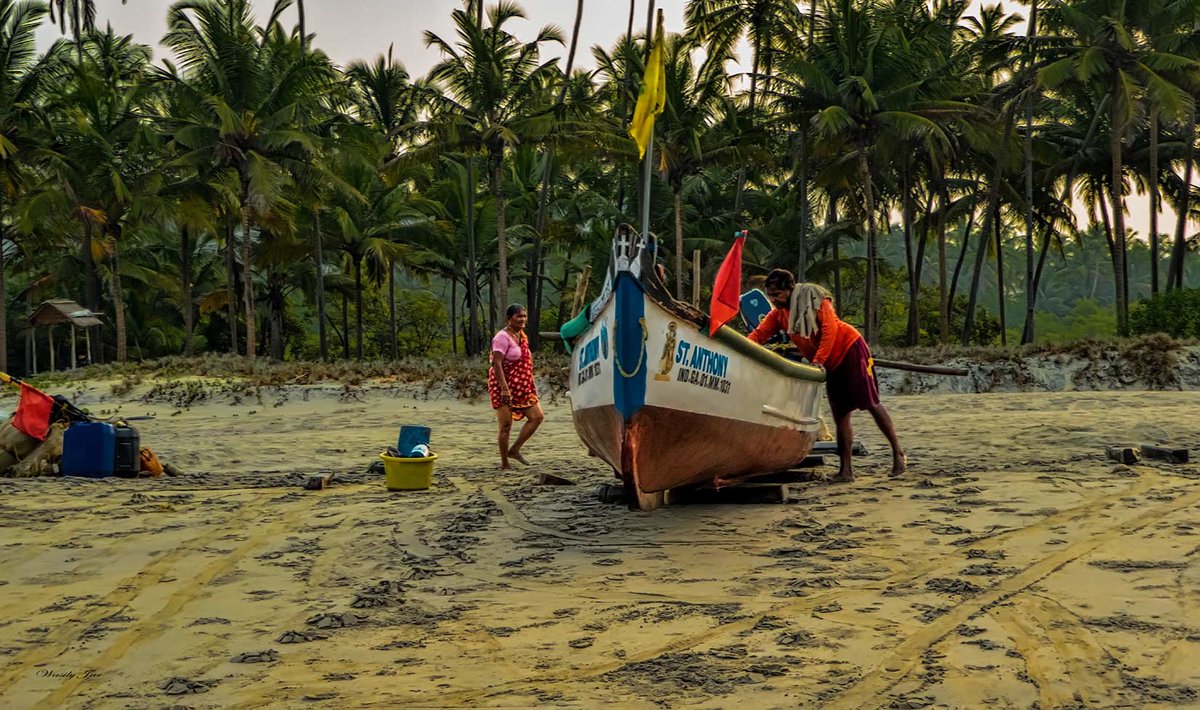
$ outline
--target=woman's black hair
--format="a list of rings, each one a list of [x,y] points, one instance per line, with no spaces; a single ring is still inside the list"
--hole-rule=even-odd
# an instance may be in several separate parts
[[[792,273],[783,269],[773,269],[767,276],[764,283],[764,287],[768,289],[787,290],[792,290],[795,286],[795,280]]]
[[[525,306],[518,304],[511,304],[506,310],[506,320],[510,320],[516,315],[522,311],[527,310]]]

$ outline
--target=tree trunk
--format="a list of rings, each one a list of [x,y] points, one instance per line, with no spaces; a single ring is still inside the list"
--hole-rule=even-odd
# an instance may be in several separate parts
[[[1025,323],[1020,344],[1024,345],[1033,343],[1035,335],[1035,314],[1036,298],[1048,251],[1051,238],[1051,231],[1048,225],[1043,230],[1043,236],[1037,263],[1031,286],[1032,297],[1027,297]]]
[[[342,301],[342,336],[343,356],[345,360],[350,360],[350,341],[349,318],[349,297],[343,290]]]
[[[1033,164],[1033,88],[1032,81],[1025,104],[1024,186],[1025,196],[1025,239],[1026,273],[1025,284],[1027,311],[1031,313],[1033,309],[1032,304],[1034,300],[1034,251]],[[1033,40],[1037,31],[1037,0],[1030,0],[1030,10],[1026,38],[1025,56],[1022,63],[1023,72],[1034,62]],[[1027,326],[1032,337],[1032,319],[1028,319]]]
[[[878,253],[875,230],[875,208],[873,187],[865,145],[859,147],[858,165],[865,203],[867,235],[867,259],[866,292],[864,307],[865,336],[868,344],[873,345],[877,342],[878,334],[878,281]]]
[[[498,154],[492,154],[490,158],[491,166],[491,173],[490,180],[493,197],[496,203],[497,245],[497,260],[498,300],[501,308],[505,308],[509,305],[508,290],[509,278],[506,237],[505,206],[502,181],[503,165],[503,149],[501,148]]]
[[[390,347],[391,353],[391,359],[394,361],[398,359],[397,324],[396,319],[395,280],[395,266],[394,261],[389,261],[389,278],[388,282],[389,302]]]
[[[1110,101],[1110,117],[1111,185],[1111,202],[1113,213],[1114,267],[1116,271],[1117,328],[1119,335],[1128,335],[1128,282],[1126,264],[1126,240],[1123,201],[1123,177],[1122,134],[1121,127],[1117,125],[1118,117],[1118,101]],[[1120,88],[1114,85],[1112,88],[1114,93]]]
[[[989,189],[988,201],[984,214],[984,220],[981,231],[967,307],[961,341],[964,346],[969,345],[974,323],[974,313],[977,301],[979,284],[989,236],[993,227],[994,217],[999,205],[1000,185],[1003,178],[1004,154],[1011,139],[1015,123],[1015,114],[1010,111],[1007,117],[1002,146],[995,157],[995,164]]]
[[[307,46],[306,25],[306,17],[304,0],[297,0],[298,20],[298,28],[300,43],[300,55],[302,59],[305,55]]]
[[[355,299],[356,317],[355,336],[356,340],[355,349],[357,361],[362,362],[364,357],[363,338],[363,309],[362,286],[362,257],[356,254],[354,263],[355,279]]]
[[[974,207],[972,207],[964,230],[962,234],[962,243],[950,284],[948,299],[951,309],[952,307],[954,298],[957,292],[957,286],[961,272],[969,246],[969,238],[973,229],[975,217]]]
[[[939,300],[939,345],[948,345],[950,335],[949,330],[948,269],[946,245],[946,219],[949,206],[949,193],[943,176],[939,184],[940,190],[939,200],[940,204],[938,219],[938,258]]]
[[[931,188],[926,204],[924,226],[917,244],[916,257],[913,266],[913,281],[914,287],[910,295],[909,341],[914,346],[920,344],[920,335],[921,321],[919,307],[920,286],[923,273],[926,247],[929,240],[929,217],[932,209],[934,193]]]
[[[528,330],[530,348],[536,351],[540,345],[539,331],[540,327],[542,302],[541,295],[541,278],[543,260],[542,249],[550,185],[553,173],[554,145],[548,148],[543,169],[536,222],[533,250],[529,260],[529,272],[526,289],[530,322],[532,326]],[[564,72],[564,80],[560,89],[556,103],[556,109],[561,109],[567,93],[578,43],[584,7],[584,0],[578,0],[573,31]],[[632,27],[632,3],[631,1],[630,32]]]
[[[675,265],[676,299],[682,301],[683,297],[683,241],[682,204],[681,189],[677,188],[674,192],[675,242]]]
[[[832,239],[831,248],[831,256],[834,266],[834,294],[835,302],[840,308],[842,301],[840,246],[840,238],[835,234]],[[827,228],[837,224],[839,220],[837,209],[837,203],[838,199],[836,195],[830,194],[828,199],[830,200],[827,215]]]
[[[1168,289],[1183,289],[1184,264],[1187,248],[1187,237],[1186,232],[1189,221],[1191,186],[1195,154],[1195,140],[1197,124],[1197,113],[1194,108],[1189,113],[1189,117],[1185,132],[1187,144],[1185,149],[1184,166],[1184,193],[1182,197],[1177,221],[1168,274]]]
[[[8,345],[7,314],[7,297],[6,264],[4,250],[4,243],[7,231],[4,225],[2,216],[0,216],[0,372],[8,372],[7,349]]]
[[[1159,166],[1158,144],[1159,122],[1158,106],[1156,104],[1151,107],[1149,132],[1150,146],[1150,170],[1148,180],[1150,205],[1149,228],[1151,279],[1151,295],[1157,295],[1159,291],[1159,253],[1158,208],[1159,199],[1158,188]]]
[[[329,360],[328,336],[327,332],[325,291],[323,267],[323,244],[320,214],[320,207],[315,207],[314,212],[314,234],[313,241],[315,268],[315,295],[318,325],[319,347],[319,358],[324,361]]]
[[[817,13],[817,0],[810,0],[809,7],[808,47],[812,48],[815,42],[816,17]]]
[[[479,331],[478,268],[476,249],[475,219],[475,194],[474,157],[468,157],[466,161],[467,167],[467,197],[466,201],[467,211],[466,219],[467,263],[467,294],[468,314],[467,341],[465,345],[465,351],[468,356],[477,354],[480,342]]]
[[[276,361],[282,361],[284,357],[283,326],[283,315],[285,304],[282,275],[272,268],[268,277],[268,307],[269,346],[268,351],[271,358]]]
[[[457,278],[456,274],[452,274],[450,279],[451,289],[450,328],[452,350],[452,354],[457,355],[458,351],[457,309]]]
[[[85,277],[85,295],[87,308],[94,313],[103,313],[103,306],[101,291],[101,283],[93,253],[93,226],[90,221],[84,219],[84,234],[81,255]],[[101,326],[94,326],[90,329],[95,345],[95,353],[89,353],[89,357],[95,357],[91,362],[100,363],[104,362],[103,332]]]
[[[181,271],[181,304],[185,330],[184,354],[188,357],[194,356],[194,320],[192,288],[192,249],[189,225],[181,225],[180,255]]]
[[[253,273],[250,228],[250,211],[248,203],[243,202],[243,238],[241,243],[243,296],[245,309],[246,349],[246,358],[253,361],[256,357],[256,326],[253,281]]]
[[[226,235],[225,245],[227,276],[226,290],[227,300],[227,316],[229,321],[230,339],[230,354],[238,355],[237,299],[236,292],[237,279],[236,260],[235,252],[236,247],[234,223],[231,219],[226,222]]]
[[[798,262],[796,275],[797,281],[802,282],[807,280],[806,274],[808,258],[807,247],[810,204],[809,206],[808,175],[809,162],[808,157],[807,133],[802,130],[799,137],[800,141],[800,169],[799,173],[800,209],[798,237]]]
[[[747,122],[746,126],[749,132],[753,130],[753,118],[756,104],[757,90],[757,82],[760,66],[760,52],[761,48],[756,42],[753,49],[752,68],[750,82],[750,90],[748,103]],[[738,167],[734,206],[735,219],[739,219],[746,180],[746,168],[744,163]]]
[[[905,249],[906,267],[906,275],[910,305],[906,330],[906,336],[909,345],[916,345],[916,333],[914,328],[916,308],[916,300],[915,273],[912,234],[912,220],[911,189],[908,170],[906,165],[901,171],[901,193],[900,197],[901,207],[902,231]]]
[[[1005,299],[1004,271],[1002,233],[1000,209],[998,204],[993,219],[994,226],[997,269],[998,306],[1001,331],[1001,347],[1007,347],[1007,333]]]
[[[112,242],[110,261],[111,274],[109,279],[110,287],[110,294],[113,302],[116,337],[116,358],[119,363],[125,362],[127,358],[127,338],[126,317],[119,266],[119,232],[115,231],[110,234]]]

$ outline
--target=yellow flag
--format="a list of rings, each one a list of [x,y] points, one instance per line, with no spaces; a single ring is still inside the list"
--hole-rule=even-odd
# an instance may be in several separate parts
[[[644,158],[653,133],[655,117],[664,111],[666,100],[666,81],[664,63],[664,50],[663,13],[661,8],[658,12],[655,40],[647,64],[642,85],[632,121],[628,132],[631,138],[637,143],[639,151],[639,159]]]

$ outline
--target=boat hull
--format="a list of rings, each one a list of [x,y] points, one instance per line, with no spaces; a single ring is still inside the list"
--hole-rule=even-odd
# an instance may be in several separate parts
[[[804,461],[816,440],[816,431],[768,426],[703,414],[647,405],[626,423],[614,407],[596,407],[572,412],[576,430],[594,454],[612,465],[619,478],[643,493],[653,493],[686,486],[705,484],[727,485],[757,476],[790,469]]]
[[[626,238],[614,243],[613,261],[601,297],[590,306],[590,327],[574,342],[570,386],[573,422],[588,452],[609,463],[631,494],[631,503],[645,509],[661,503],[661,493],[677,487],[706,484],[723,485],[795,467],[806,458],[816,440],[824,374],[819,369],[783,360],[725,327],[710,337],[706,316],[672,299],[653,271],[654,244]]]

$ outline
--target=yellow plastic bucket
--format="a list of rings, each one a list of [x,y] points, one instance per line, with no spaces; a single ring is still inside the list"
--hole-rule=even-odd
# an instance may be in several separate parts
[[[436,453],[422,458],[399,458],[380,453],[380,458],[384,462],[386,486],[388,490],[424,490],[431,486],[434,464],[438,457]]]

